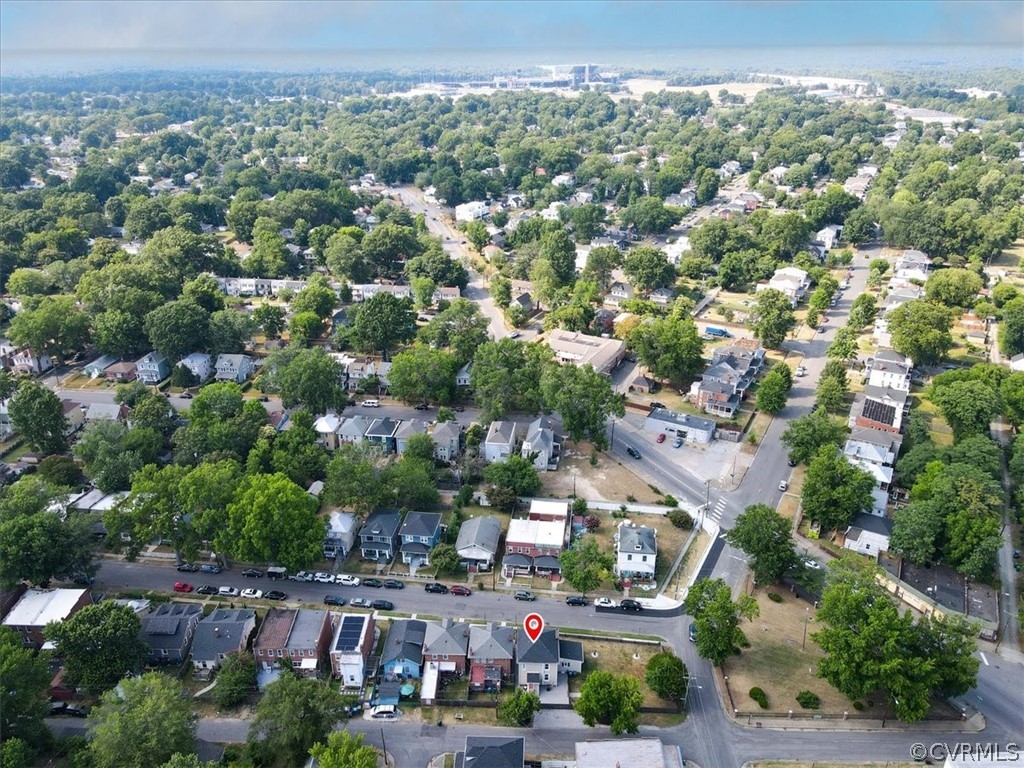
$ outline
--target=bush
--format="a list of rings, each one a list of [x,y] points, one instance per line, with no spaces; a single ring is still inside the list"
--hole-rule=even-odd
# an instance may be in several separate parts
[[[855,701],[853,704],[854,709],[859,712],[864,710],[864,708],[865,708],[863,703],[859,701]]]
[[[772,601],[776,603],[781,603],[783,600],[782,596],[776,593],[768,593],[768,598]]]
[[[687,512],[681,509],[676,508],[667,513],[667,517],[674,527],[682,529],[689,530],[693,528],[695,521]]]
[[[630,503],[635,503],[636,501],[636,497],[631,494],[626,496],[626,501]]]
[[[576,516],[586,516],[588,512],[588,509],[586,500],[582,498],[575,498],[571,505],[572,514]]]
[[[816,709],[820,708],[821,701],[819,695],[807,690],[799,692],[796,696],[796,699],[802,708],[807,709]]]
[[[678,500],[673,496],[667,493],[658,503],[662,505],[675,508],[678,507]]]
[[[761,688],[756,686],[750,689],[749,694],[750,698],[754,700],[763,709],[768,709],[769,704],[767,695]]]
[[[587,515],[583,521],[584,526],[588,532],[593,533],[599,529],[601,522],[600,518],[596,515]]]

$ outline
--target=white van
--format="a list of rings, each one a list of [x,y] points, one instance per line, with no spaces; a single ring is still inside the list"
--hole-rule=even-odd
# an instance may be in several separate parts
[[[369,399],[364,401],[360,404],[362,407],[366,407],[375,408],[380,407],[379,400],[375,399]]]
[[[371,710],[371,719],[388,720],[397,719],[398,715],[397,707],[393,705],[378,705]]]

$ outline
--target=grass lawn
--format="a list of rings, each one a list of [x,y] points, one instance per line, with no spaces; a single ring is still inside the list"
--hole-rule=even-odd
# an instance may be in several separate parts
[[[755,416],[752,422],[749,426],[742,440],[742,451],[752,455],[756,453],[759,444],[766,433],[773,417],[769,414],[759,412]],[[757,442],[753,444],[749,440],[750,435],[755,435]]]
[[[929,426],[929,432],[932,439],[938,446],[947,446],[952,445],[953,441],[952,431],[940,413],[937,407],[929,400],[920,395],[913,396],[912,402],[912,409],[923,414]]]
[[[643,705],[657,707],[670,706],[667,702],[661,699],[647,687],[644,677],[648,660],[662,649],[658,646],[654,646],[587,639],[583,641],[584,655],[583,673],[569,679],[570,693],[578,693],[587,676],[591,673],[598,670],[610,672],[617,675],[626,675],[636,678],[640,685],[640,690],[644,697]]]
[[[554,498],[566,498],[572,495],[574,488],[578,497],[625,503],[630,495],[634,497],[637,503],[654,504],[661,496],[653,493],[648,485],[610,455],[598,452],[596,467],[590,464],[592,445],[584,440],[578,443],[569,442],[562,457],[558,471],[541,473],[542,489],[541,494]]]
[[[710,543],[710,537],[702,528],[697,534],[679,567],[669,586],[666,590],[666,595],[679,598],[701,560],[703,555]]]
[[[793,519],[797,512],[799,505],[806,474],[806,467],[803,465],[799,465],[793,469],[789,481],[789,489],[783,495],[777,510],[782,516],[788,519]]]
[[[474,724],[494,726],[498,724],[496,709],[487,707],[455,707],[433,706],[433,707],[419,707],[420,717],[423,723],[434,725],[440,720],[449,725],[458,722],[465,724]],[[411,714],[413,710],[403,710],[403,715]]]

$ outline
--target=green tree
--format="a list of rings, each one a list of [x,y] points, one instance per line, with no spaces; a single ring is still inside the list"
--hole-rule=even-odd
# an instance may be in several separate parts
[[[361,244],[362,251],[379,276],[397,274],[402,261],[419,256],[423,251],[413,228],[390,222],[386,222],[378,226],[365,236]]]
[[[593,203],[585,203],[585,204],[571,208],[568,214],[576,241],[581,242],[588,242],[602,232],[606,221],[606,213],[603,206]]]
[[[931,386],[931,400],[937,406],[952,429],[956,440],[961,440],[968,436],[987,432],[990,422],[1002,411],[1002,402],[997,391],[982,381],[956,381],[944,386]]]
[[[917,564],[922,565],[934,562],[938,554],[938,548],[945,525],[945,511],[939,502],[931,500],[913,501],[894,514],[892,535],[890,541],[890,549]]]
[[[460,568],[461,558],[458,552],[452,544],[442,542],[434,546],[430,551],[429,558],[430,565],[434,568],[437,574],[453,574],[459,572]]]
[[[653,289],[670,285],[675,279],[675,270],[668,261],[664,252],[659,249],[649,246],[639,246],[629,252],[624,261],[623,270],[634,287],[645,293]]]
[[[510,696],[506,698],[498,705],[497,714],[498,719],[501,724],[512,727],[532,727],[534,716],[541,708],[539,695],[516,686]]]
[[[130,607],[116,604],[112,601],[105,601],[85,607],[69,619],[49,624],[45,631],[46,638],[54,642],[59,653],[64,658],[68,684],[81,686],[93,693],[99,693],[114,687],[126,674],[140,669],[148,653],[148,646],[140,639],[141,621]]]
[[[355,734],[345,730],[330,732],[325,743],[321,742],[313,745],[309,753],[316,761],[316,765],[320,768],[378,768],[378,758],[377,751],[371,746],[363,744],[364,734]]]
[[[217,281],[212,275],[202,274],[185,283],[182,289],[181,298],[192,302],[211,313],[225,309],[224,294]]]
[[[575,246],[564,227],[558,226],[557,228],[542,234],[540,241],[540,258],[550,264],[558,287],[571,285],[575,279]]]
[[[343,696],[334,688],[314,679],[299,678],[286,672],[277,680],[267,686],[257,708],[249,736],[250,744],[263,741],[262,750],[291,766],[301,766],[314,745],[327,739],[335,724],[346,718],[351,698]]]
[[[324,498],[328,503],[353,507],[359,514],[367,514],[391,501],[392,491],[385,485],[383,476],[377,464],[377,457],[367,445],[346,444],[339,447],[334,456],[327,465]]]
[[[681,218],[681,212],[676,209],[667,208],[662,200],[656,197],[641,197],[620,212],[620,219],[625,226],[634,226],[641,235],[661,234],[679,222]]]
[[[279,392],[284,405],[289,408],[301,405],[312,413],[323,413],[343,406],[345,395],[341,383],[344,371],[339,363],[320,347],[307,349],[288,348],[274,352],[267,361],[260,382],[263,391]]]
[[[1019,297],[1006,301],[1002,308],[1002,317],[999,326],[999,344],[1001,353],[1006,357],[1011,357],[1024,351],[1024,297]]]
[[[594,279],[602,289],[606,288],[611,280],[613,271],[622,264],[622,254],[615,246],[599,246],[591,249],[588,255],[584,273]]]
[[[67,456],[53,455],[47,457],[40,462],[37,472],[38,477],[54,486],[61,486],[71,488],[76,487],[82,484],[82,474],[74,460]]]
[[[649,688],[661,698],[676,702],[685,700],[689,681],[688,671],[682,660],[669,651],[662,651],[651,657],[646,665],[645,680]]]
[[[262,328],[264,333],[267,337],[272,339],[278,337],[285,327],[285,311],[283,307],[273,304],[263,303],[253,311],[252,318],[257,325]]]
[[[678,386],[701,371],[704,365],[703,354],[703,341],[692,318],[687,316],[656,319],[638,324],[628,335],[629,345],[636,353],[640,361],[656,376],[670,380],[674,386]]]
[[[493,342],[486,342],[480,345],[474,355],[470,376],[470,385],[475,401],[482,409],[481,418],[486,421],[503,418],[510,411],[521,411],[532,414],[540,412],[543,402],[540,384],[544,365],[550,357],[550,348],[537,344],[522,344],[508,338]]]
[[[90,340],[89,318],[76,304],[74,296],[42,296],[34,306],[24,308],[11,320],[8,332],[9,339],[18,347],[31,347],[39,354],[55,356],[61,362],[70,354],[83,349]]]
[[[610,725],[611,734],[637,733],[639,726],[638,719],[639,709],[643,702],[643,698],[637,678],[623,675],[619,676],[603,670],[597,670],[589,674],[581,687],[579,696],[574,703],[574,708],[587,726],[594,727],[597,723]]]
[[[954,343],[950,331],[952,320],[951,312],[944,306],[925,300],[914,300],[900,306],[890,314],[888,326],[891,334],[893,349],[910,358],[918,365],[929,365],[943,360]]]
[[[737,652],[744,639],[743,633],[739,626],[740,617],[745,613],[751,617],[756,616],[756,601],[752,608],[747,604],[732,600],[730,588],[722,579],[704,579],[695,582],[684,603],[685,612],[694,617],[697,634],[696,646],[699,655],[717,666],[721,666],[725,659]]]
[[[802,505],[805,516],[818,523],[826,530],[844,530],[856,514],[870,509],[872,501],[871,493],[875,485],[873,477],[868,473],[851,464],[833,445],[824,445],[809,464],[802,492]]]
[[[762,586],[776,583],[796,562],[791,533],[791,522],[770,506],[763,504],[754,504],[749,506],[738,516],[732,529],[725,535],[728,542],[748,555],[748,562],[756,582]]]
[[[776,414],[785,407],[789,387],[785,378],[777,369],[773,368],[762,380],[757,390],[757,410],[770,414]]]
[[[840,414],[847,409],[846,395],[847,391],[839,379],[832,377],[821,377],[816,392],[816,406],[832,413]]]
[[[87,475],[93,479],[99,489],[109,493],[130,488],[131,475],[147,464],[154,463],[165,445],[162,436],[148,428],[128,428],[124,423],[113,420],[102,420],[89,423],[74,448],[74,457],[83,462]]]
[[[563,576],[574,588],[584,595],[598,587],[606,579],[610,577],[615,560],[609,553],[602,551],[597,539],[592,536],[585,536],[568,549],[562,552],[560,559]]]
[[[436,348],[448,349],[455,357],[461,366],[472,360],[477,349],[488,340],[488,321],[477,304],[467,299],[459,298],[454,301],[418,332],[418,340]]]
[[[394,356],[388,377],[392,395],[406,402],[425,402],[450,403],[455,386],[455,376],[459,367],[458,362],[452,354],[442,349],[433,349],[426,345],[418,344]]]
[[[302,312],[293,316],[289,323],[289,336],[292,344],[301,347],[307,347],[324,333],[324,324],[321,318],[312,312]]]
[[[826,350],[826,355],[828,359],[847,360],[855,358],[858,350],[857,337],[857,332],[853,327],[847,326],[837,330],[832,341]]]
[[[967,308],[971,307],[984,284],[982,277],[971,270],[954,268],[935,271],[930,275],[926,283],[926,299],[945,305],[952,308]]]
[[[40,744],[47,733],[43,720],[49,713],[49,706],[46,695],[52,676],[49,669],[48,653],[35,654],[31,648],[25,647],[19,634],[9,627],[0,627],[0,677],[3,681],[3,690],[0,696],[0,725],[5,741],[15,738],[21,739],[28,744]]]
[[[65,523],[55,512],[42,511],[35,514],[3,518],[0,524],[0,582],[11,588],[21,580],[46,587],[53,578],[93,577],[97,569],[96,554],[90,519],[81,515],[71,515]]]
[[[146,315],[145,324],[146,332],[154,349],[161,354],[173,360],[177,360],[193,351],[206,348],[209,330],[209,313],[198,305],[190,301],[182,299],[161,306]]]
[[[45,454],[61,453],[67,450],[67,441],[65,434],[67,423],[61,402],[53,392],[41,384],[26,380],[19,385],[16,393],[9,400],[8,409],[11,420],[15,428],[23,437],[28,445],[35,450]]]
[[[91,736],[89,751],[97,768],[144,768],[166,762],[176,754],[194,754],[196,749],[195,734],[198,716],[192,711],[190,693],[176,680],[159,672],[149,672],[140,677],[121,680],[118,691],[109,691],[104,694],[101,705],[90,714]]]
[[[610,415],[620,416],[624,416],[624,406],[621,396],[614,392],[609,379],[596,372],[590,365],[581,367],[549,363],[541,376],[541,390],[546,407],[559,412],[565,429],[573,441],[589,440],[602,450],[607,446],[606,425]]]
[[[115,310],[109,310],[96,316],[93,323],[95,343],[102,353],[120,356],[135,356],[141,354],[149,345],[142,318],[127,312]]]
[[[770,349],[776,349],[780,347],[787,334],[795,325],[796,320],[788,297],[783,293],[774,289],[767,289],[758,293],[754,303],[753,310],[754,321],[752,325],[755,336],[766,347]]]
[[[464,231],[467,237],[477,251],[482,252],[484,247],[489,243],[490,236],[487,230],[487,226],[481,221],[475,220],[466,223]]]
[[[415,334],[415,322],[410,300],[400,299],[388,293],[378,293],[365,302],[357,316],[353,329],[354,337],[359,348],[364,351],[380,353],[386,360],[390,351],[397,345],[411,340]]]
[[[338,294],[330,288],[325,279],[319,274],[314,274],[310,278],[306,288],[299,292],[290,303],[290,308],[292,312],[297,314],[307,312],[311,312],[321,319],[329,317],[338,303]]]
[[[829,415],[824,408],[818,408],[812,412],[791,421],[786,429],[780,437],[780,441],[788,447],[790,458],[800,463],[809,463],[818,453],[823,446],[830,445],[837,448],[845,441],[846,429]]]
[[[532,462],[517,455],[512,455],[506,460],[491,463],[484,468],[483,476],[485,481],[491,485],[509,489],[518,496],[533,496],[541,489],[540,479]]]
[[[214,702],[218,708],[225,709],[233,707],[244,702],[251,693],[256,690],[257,670],[255,658],[249,653],[238,652],[228,654],[224,659],[217,673],[215,686],[212,693]]]
[[[221,354],[238,354],[244,351],[246,343],[251,337],[255,329],[255,324],[247,313],[236,310],[222,310],[213,313],[209,318],[208,335],[206,350],[215,357]]]

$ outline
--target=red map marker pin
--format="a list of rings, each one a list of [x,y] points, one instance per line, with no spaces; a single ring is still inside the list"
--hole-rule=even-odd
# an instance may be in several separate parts
[[[531,613],[526,616],[524,620],[524,630],[532,642],[536,641],[543,631],[544,627],[544,620],[538,613]]]

